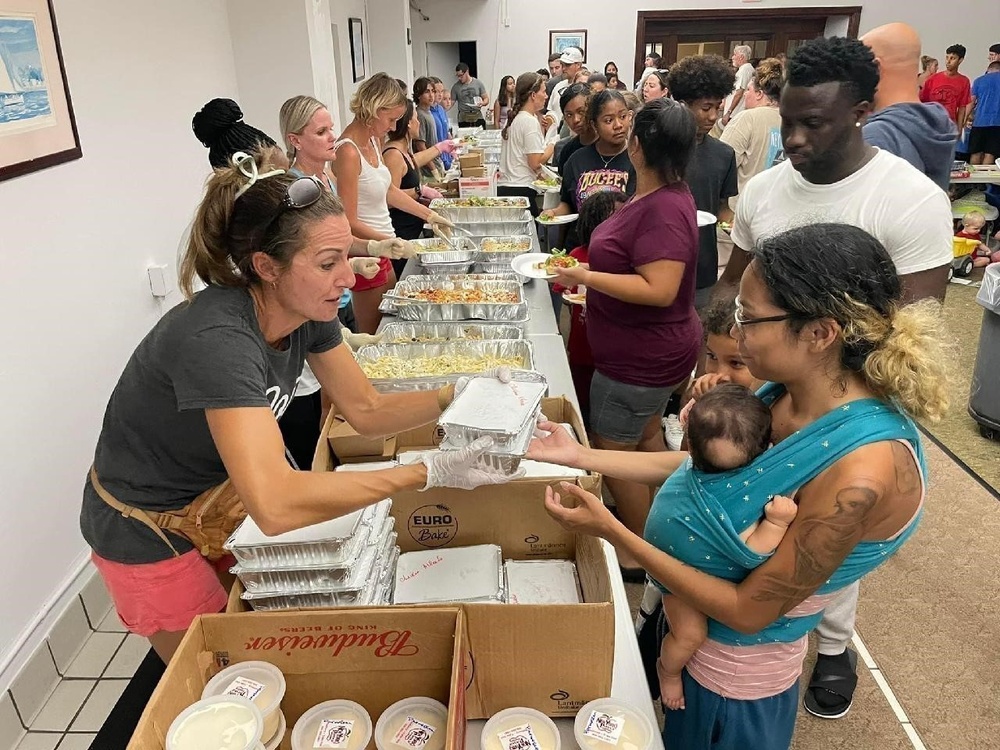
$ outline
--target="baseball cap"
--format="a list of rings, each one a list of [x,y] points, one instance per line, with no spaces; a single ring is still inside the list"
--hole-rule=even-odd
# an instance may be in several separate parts
[[[581,50],[575,47],[568,47],[564,49],[560,58],[560,62],[567,64],[582,63],[584,62],[584,56]]]

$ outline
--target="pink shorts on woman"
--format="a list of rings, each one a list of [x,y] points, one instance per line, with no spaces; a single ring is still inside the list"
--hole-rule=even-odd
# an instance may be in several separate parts
[[[92,552],[92,559],[106,584],[120,619],[130,632],[147,638],[161,631],[172,632],[185,632],[197,615],[222,612],[227,604],[228,596],[217,575],[217,570],[224,570],[235,562],[228,556],[212,564],[195,549],[180,556],[153,563],[127,564],[109,561]]]

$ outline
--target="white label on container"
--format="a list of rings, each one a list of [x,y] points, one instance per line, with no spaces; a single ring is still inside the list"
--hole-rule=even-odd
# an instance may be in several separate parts
[[[625,717],[620,715],[617,716],[598,711],[592,711],[588,719],[583,734],[612,745],[617,745],[625,724]]]
[[[261,693],[266,685],[244,677],[237,677],[224,692],[224,694],[240,697],[252,701]]]
[[[397,745],[415,750],[419,750],[427,744],[436,730],[436,727],[420,721],[412,716],[407,716],[405,720],[393,738],[392,742]]]
[[[325,719],[322,720],[313,745],[314,748],[346,748],[353,730],[354,720]]]
[[[541,750],[541,746],[536,738],[530,725],[526,724],[505,731],[498,734],[499,739],[503,750]]]

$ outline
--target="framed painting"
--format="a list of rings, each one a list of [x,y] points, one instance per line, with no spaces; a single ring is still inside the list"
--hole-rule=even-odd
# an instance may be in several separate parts
[[[83,157],[72,106],[51,0],[0,0],[0,180],[6,180]]]
[[[582,51],[584,58],[584,62],[586,62],[587,52],[587,30],[549,30],[550,44],[550,53],[561,53],[566,47],[574,47],[578,48]]]
[[[362,18],[349,18],[349,34],[353,76],[353,81],[357,82],[362,80],[367,76],[365,61]]]

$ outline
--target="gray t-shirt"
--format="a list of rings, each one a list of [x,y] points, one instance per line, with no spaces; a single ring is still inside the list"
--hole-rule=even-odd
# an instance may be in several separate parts
[[[430,111],[426,111],[418,107],[416,110],[420,124],[420,128],[419,139],[425,142],[427,149],[437,144],[438,142],[436,121]]]
[[[289,336],[287,348],[279,351],[267,345],[260,330],[251,297],[246,290],[211,286],[169,311],[144,338],[130,358],[110,398],[95,453],[95,468],[103,486],[119,501],[140,508],[159,511],[180,509],[206,490],[225,481],[227,473],[210,434],[204,410],[210,408],[269,407],[279,419],[291,401],[307,352],[326,352],[342,343],[339,322],[307,322]],[[134,519],[127,519],[105,504],[86,480],[80,521],[83,536],[98,555],[113,561],[130,564],[155,562],[170,558],[173,553],[152,531]],[[180,554],[193,548],[189,543],[171,534],[171,541]]]
[[[470,78],[469,82],[464,84],[457,80],[451,90],[453,100],[458,103],[458,114],[461,119],[472,119],[473,115],[477,119],[482,116],[480,107],[476,106],[474,102],[475,97],[485,97],[487,92],[484,86],[478,79]]]

